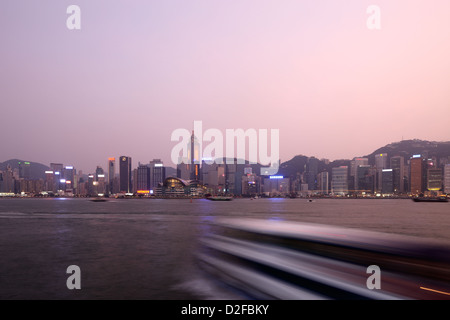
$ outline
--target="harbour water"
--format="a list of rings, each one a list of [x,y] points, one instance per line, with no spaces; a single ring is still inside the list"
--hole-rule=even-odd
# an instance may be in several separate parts
[[[444,243],[450,243],[450,203],[415,203],[411,200],[377,199],[317,199],[312,202],[302,199],[239,199],[223,202],[203,200],[112,199],[106,202],[92,202],[87,199],[31,199],[0,199],[0,299],[136,299],[159,300],[186,299],[237,299],[235,293],[220,286],[206,277],[196,263],[197,240],[208,231],[209,223],[221,217],[271,219],[322,224],[434,239]],[[71,275],[66,272],[69,265],[78,265],[81,271],[81,290],[69,290],[66,285],[67,278]]]

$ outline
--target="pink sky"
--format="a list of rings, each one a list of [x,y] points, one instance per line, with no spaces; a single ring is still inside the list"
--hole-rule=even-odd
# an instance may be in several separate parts
[[[420,1],[391,1],[331,0],[313,1],[219,0],[125,1],[54,1],[4,1],[0,7],[0,86],[1,126],[0,161],[16,158],[44,163],[61,162],[92,173],[98,164],[106,168],[107,157],[125,155],[133,157],[133,166],[160,157],[170,166],[170,152],[175,143],[170,141],[171,132],[178,128],[192,129],[193,121],[200,120],[205,128],[232,129],[280,129],[280,161],[286,161],[298,154],[330,159],[349,158],[368,154],[380,147],[403,138],[442,141],[450,140],[449,112],[450,106],[450,0]],[[81,30],[68,30],[66,8],[73,3],[81,7]],[[381,7],[381,30],[369,30],[366,25],[368,6],[373,4]]]

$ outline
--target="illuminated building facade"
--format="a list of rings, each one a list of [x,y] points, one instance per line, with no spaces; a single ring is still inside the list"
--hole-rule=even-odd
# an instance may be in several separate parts
[[[172,198],[182,198],[199,197],[203,197],[206,192],[206,188],[201,184],[196,181],[185,180],[178,178],[173,177],[169,177],[164,180],[164,182],[157,187],[154,193],[155,197]]]
[[[257,195],[261,193],[261,177],[257,176],[257,175],[250,172],[243,176],[242,177],[242,195],[252,196]]]
[[[443,180],[443,173],[441,168],[430,168],[432,169],[427,169],[427,190],[430,191],[440,191],[442,190]]]
[[[271,196],[285,196],[290,194],[290,179],[282,176],[269,176],[268,178],[264,178],[264,183],[263,190],[266,195]]]

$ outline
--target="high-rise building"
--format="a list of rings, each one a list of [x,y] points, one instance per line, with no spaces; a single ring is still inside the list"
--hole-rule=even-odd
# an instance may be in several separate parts
[[[99,175],[103,175],[104,178],[104,171],[102,167],[98,166],[97,165],[95,173],[95,177],[96,181],[98,181]]]
[[[435,167],[427,170],[427,190],[430,191],[442,191],[443,179],[442,169],[440,168]]]
[[[394,193],[404,193],[404,157],[400,156],[395,156],[390,159],[390,166],[393,171],[393,181]]]
[[[202,159],[200,159],[200,154],[201,150],[200,149],[201,147],[197,137],[194,135],[194,131],[192,131],[192,133],[190,143],[190,154],[189,152],[190,163],[189,161],[191,173],[190,171],[190,180],[201,181],[201,174],[200,167]]]
[[[26,161],[20,161],[18,162],[19,166],[19,178],[24,179],[31,179],[31,163]]]
[[[64,179],[66,184],[65,189],[67,191],[73,190],[75,182],[75,170],[73,166],[65,166],[62,171],[61,178]]]
[[[225,192],[228,194],[236,194],[236,187],[237,183],[236,178],[236,174],[237,168],[236,159],[233,160],[233,164],[229,159],[228,162],[225,162]],[[242,185],[241,181],[242,177],[239,177],[239,184]],[[239,190],[241,190],[241,186],[240,185]]]
[[[444,167],[444,191],[446,194],[450,194],[450,164],[446,164]]]
[[[355,190],[361,192],[372,193],[374,189],[374,180],[373,171],[371,166],[367,164],[368,165],[358,165],[356,172],[355,181]]]
[[[393,169],[383,169],[382,172],[382,187],[381,192],[384,194],[393,194],[394,192],[393,173]]]
[[[348,194],[348,166],[342,166],[338,167],[332,168],[331,192],[334,195],[340,195],[342,196]]]
[[[10,164],[7,164],[6,170],[2,174],[2,180],[1,189],[0,191],[6,193],[15,193],[15,180],[13,176],[13,172],[12,168]]]
[[[94,196],[96,195],[95,180],[95,176],[94,174],[90,174],[88,175],[87,188],[87,195],[90,196]]]
[[[131,170],[132,162],[131,157],[123,156],[121,156],[120,159],[119,172],[120,170],[120,192],[131,193],[132,191],[132,174]]]
[[[106,190],[106,175],[103,173],[96,172],[96,190],[98,195],[102,195],[105,194]]]
[[[354,158],[350,163],[350,172],[349,174],[353,182],[353,188],[356,190],[358,190],[357,171],[358,166],[364,166],[369,165],[369,159],[367,158]]]
[[[108,192],[112,194],[117,193],[117,189],[116,191],[114,187],[115,171],[115,157],[112,157],[108,158]]]
[[[381,154],[376,154],[375,157],[375,167],[378,169],[386,169],[388,166],[388,155],[387,153],[383,153]]]
[[[191,178],[191,166],[189,163],[181,162],[177,164],[177,177],[184,180],[190,180]]]
[[[308,158],[306,165],[306,181],[308,185],[308,190],[317,190],[317,176],[319,168],[318,169],[319,164],[319,160],[314,157],[310,157],[312,158]]]
[[[290,193],[290,179],[282,176],[269,176],[268,178],[264,178],[264,185],[263,189],[266,194],[270,196],[289,195]]]
[[[242,176],[242,193],[243,195],[252,196],[260,194],[261,190],[260,191],[261,183],[261,177],[260,177],[255,174],[251,173],[247,173],[246,175]]]
[[[425,189],[424,187],[425,185],[425,159],[420,155],[413,155],[410,161],[410,190],[411,194],[416,195],[423,193]]]
[[[382,153],[380,154],[376,154],[375,157],[375,165],[377,177],[375,181],[376,183],[376,188],[374,188],[378,191],[382,191],[382,170],[385,169],[389,168],[388,165],[388,154],[386,153]]]
[[[226,193],[226,171],[225,164],[212,163],[203,168],[203,172],[207,172],[207,176],[205,173],[203,177],[208,179],[203,181],[203,182],[207,187],[210,193],[215,194],[222,194]]]
[[[151,190],[155,190],[161,182],[162,184],[166,178],[166,169],[164,166],[163,162],[159,159],[153,159],[150,163],[150,188]]]
[[[319,193],[326,195],[329,193],[329,173],[326,171],[318,173],[318,179],[317,177],[318,187]]]
[[[150,191],[151,187],[151,178],[150,174],[151,170],[149,165],[146,165],[139,163],[137,170],[136,185],[136,191]]]
[[[44,191],[51,192],[55,192],[54,187],[55,186],[54,181],[54,172],[50,170],[46,170],[48,171],[45,171],[45,176]]]

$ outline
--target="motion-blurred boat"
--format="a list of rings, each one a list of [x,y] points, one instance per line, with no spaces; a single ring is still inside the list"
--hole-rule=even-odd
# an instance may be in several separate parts
[[[233,198],[229,196],[211,196],[206,198],[209,200],[214,201],[231,201]]]
[[[448,202],[448,198],[444,197],[416,197],[412,199],[414,200],[412,201],[417,202]]]
[[[109,201],[105,198],[98,197],[96,198],[90,199],[90,201],[95,202],[104,202]]]
[[[434,240],[352,229],[279,220],[237,219],[217,219],[207,228],[208,232],[200,239],[200,249],[197,254],[199,266],[214,279],[244,294],[244,298],[257,299],[311,300],[334,299],[364,299],[387,300],[406,299],[439,300],[450,299],[450,244],[438,242]],[[379,268],[381,288],[370,287],[373,269]]]

